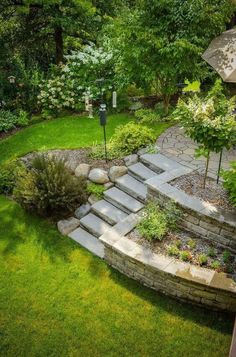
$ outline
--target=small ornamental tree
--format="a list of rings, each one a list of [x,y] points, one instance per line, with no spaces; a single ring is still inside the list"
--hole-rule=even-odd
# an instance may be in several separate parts
[[[180,100],[174,115],[181,123],[185,129],[186,133],[200,146],[196,150],[196,156],[204,155],[207,159],[203,186],[205,186],[209,163],[210,155],[211,152],[220,153],[224,148],[229,149],[235,141],[235,133],[236,125],[234,117],[232,114],[232,106],[230,101],[226,110],[220,111],[215,104],[213,98],[207,98],[203,100],[196,96],[191,99],[191,98],[186,102]]]

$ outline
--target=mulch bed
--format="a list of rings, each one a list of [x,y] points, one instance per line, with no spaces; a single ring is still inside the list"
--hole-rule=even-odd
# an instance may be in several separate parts
[[[217,207],[230,211],[234,211],[235,209],[230,202],[227,191],[224,188],[221,183],[217,184],[216,181],[210,178],[207,178],[205,190],[203,187],[203,180],[204,176],[198,173],[193,173],[186,175],[182,176],[169,183],[179,189],[192,196],[194,196],[202,200],[210,203]]]
[[[130,233],[126,236],[133,241],[149,249],[153,252],[159,254],[163,254],[167,256],[170,256],[168,252],[168,247],[173,245],[178,246],[180,251],[186,251],[190,252],[191,258],[189,263],[200,266],[198,259],[200,254],[205,254],[208,256],[207,263],[201,266],[212,269],[211,264],[217,260],[220,264],[220,268],[215,270],[231,273],[233,278],[236,280],[236,256],[232,253],[227,264],[223,260],[223,254],[226,250],[218,246],[213,244],[205,239],[199,238],[192,234],[184,231],[178,232],[174,232],[168,233],[166,237],[162,241],[154,240],[150,241],[142,237],[139,233],[137,228]],[[214,252],[214,257],[209,256],[207,255]],[[181,260],[179,257],[172,256],[174,259]]]
[[[111,167],[114,166],[118,165],[119,166],[124,165],[124,161],[122,159],[118,159],[110,160],[106,163],[106,161],[102,159],[95,159],[89,156],[90,152],[91,154],[91,149],[87,148],[82,148],[84,149],[71,150],[65,149],[67,150],[50,150],[45,152],[45,154],[49,154],[54,156],[59,159],[64,159],[66,162],[66,166],[72,170],[73,172],[79,164],[84,163],[91,165],[91,168],[101,168],[107,170]],[[22,159],[26,163],[31,161],[38,153],[33,152],[35,153],[26,154]]]

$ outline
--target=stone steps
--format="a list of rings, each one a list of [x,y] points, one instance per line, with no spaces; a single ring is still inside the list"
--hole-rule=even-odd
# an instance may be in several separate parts
[[[143,164],[139,162],[135,164],[128,167],[128,173],[133,177],[141,182],[145,181],[157,175],[158,174],[147,167]]]
[[[80,227],[78,228],[69,234],[69,237],[94,254],[101,258],[104,258],[104,246],[102,242],[101,242],[95,237]]]
[[[130,212],[136,213],[143,208],[143,204],[134,198],[124,192],[116,187],[114,187],[104,192],[104,197],[106,201],[107,201],[118,208],[129,214],[132,213]]]
[[[112,225],[114,225],[127,217],[127,213],[119,209],[110,203],[104,200],[101,200],[92,205],[91,209],[95,214],[108,223]]]
[[[103,220],[92,213],[89,213],[89,214],[82,218],[80,221],[81,226],[87,230],[88,232],[97,237],[99,237],[106,232],[106,230],[110,228],[111,226]]]
[[[170,170],[182,168],[182,165],[181,165],[175,161],[172,160],[161,154],[145,154],[140,156],[140,160],[143,164],[147,165],[150,169],[159,174],[164,171],[170,171]]]
[[[140,201],[145,202],[147,194],[147,187],[142,183],[131,176],[127,174],[123,176],[116,179],[116,186],[125,192],[129,195]]]

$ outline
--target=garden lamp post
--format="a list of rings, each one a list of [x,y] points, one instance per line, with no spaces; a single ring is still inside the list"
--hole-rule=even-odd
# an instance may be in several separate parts
[[[14,76],[9,76],[8,79],[11,84],[15,84],[16,77]]]
[[[100,121],[100,124],[103,128],[104,141],[105,157],[106,162],[108,162],[107,151],[106,134],[106,104],[102,104],[101,102],[99,110]]]

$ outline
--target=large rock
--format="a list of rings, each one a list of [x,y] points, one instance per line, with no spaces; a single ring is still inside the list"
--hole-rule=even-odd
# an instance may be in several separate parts
[[[85,178],[87,178],[89,174],[90,169],[90,165],[83,163],[79,165],[78,165],[75,170],[75,176]]]
[[[109,171],[109,177],[112,182],[115,182],[116,179],[122,176],[127,173],[127,167],[125,166],[112,166]]]
[[[67,235],[78,227],[80,223],[79,220],[73,217],[71,217],[66,220],[62,220],[58,221],[57,226],[60,233],[64,235]]]
[[[126,166],[130,166],[136,163],[137,163],[138,159],[138,155],[136,154],[131,154],[133,155],[129,155],[125,157],[124,158],[124,159]]]
[[[90,212],[91,206],[89,203],[86,203],[82,205],[77,209],[76,208],[75,214],[76,218],[80,219]]]
[[[92,169],[89,174],[89,180],[95,183],[101,184],[105,184],[105,183],[109,182],[109,180],[107,172],[105,170],[98,168],[94,168],[96,169]]]

